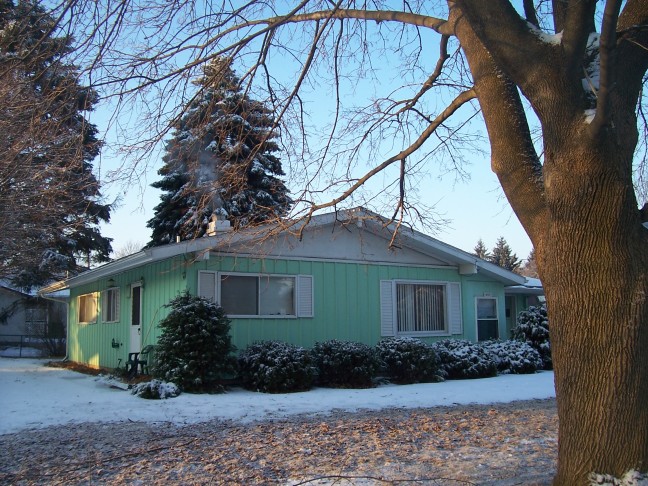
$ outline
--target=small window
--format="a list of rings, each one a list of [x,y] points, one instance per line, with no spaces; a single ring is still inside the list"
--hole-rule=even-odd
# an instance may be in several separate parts
[[[116,322],[120,320],[119,311],[119,307],[120,293],[119,288],[109,288],[103,292],[102,313],[102,322]]]
[[[78,297],[78,323],[92,323],[96,322],[97,318],[97,293],[88,293],[90,294],[85,294]]]
[[[397,330],[398,334],[448,334],[448,329],[446,315],[446,285],[442,284],[412,283],[396,283],[396,308]]]
[[[491,339],[498,339],[498,328],[497,305],[497,299],[488,297],[490,298],[476,298],[477,329],[478,341],[483,341]]]
[[[296,278],[292,276],[266,276],[231,274],[221,274],[220,279],[220,303],[229,315],[234,316],[296,316],[295,303]]]

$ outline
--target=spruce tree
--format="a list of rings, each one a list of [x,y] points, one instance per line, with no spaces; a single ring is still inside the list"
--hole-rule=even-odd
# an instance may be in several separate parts
[[[72,51],[73,39],[68,35],[57,36],[55,19],[36,1],[21,1],[16,5],[10,0],[0,1],[0,192],[2,199],[0,206],[0,275],[11,279],[15,285],[26,288],[38,286],[80,271],[91,262],[108,261],[111,248],[110,239],[101,236],[98,223],[110,220],[110,206],[102,203],[98,180],[94,176],[92,162],[101,149],[97,128],[86,119],[85,113],[91,111],[98,98],[95,91],[80,84],[77,68],[65,60]]]
[[[524,264],[520,270],[520,274],[527,277],[535,278],[539,277],[537,269],[537,266],[535,258],[535,248],[532,248]]]
[[[513,253],[510,247],[504,238],[505,237],[499,237],[494,247],[490,256],[489,261],[497,265],[510,271],[517,272],[520,266],[521,262],[517,257],[517,255]]]
[[[490,256],[490,254],[484,243],[482,239],[480,238],[474,248],[473,253],[478,257],[484,260],[488,260]]]
[[[229,59],[217,58],[205,67],[203,75],[193,83],[199,87],[198,93],[185,109],[184,114],[177,123],[172,137],[166,144],[163,166],[158,172],[163,178],[151,185],[163,191],[160,204],[156,205],[154,217],[146,224],[153,230],[149,247],[204,236],[211,217],[227,218],[235,229],[255,225],[286,215],[292,203],[288,190],[279,176],[284,175],[280,160],[275,154],[279,151],[273,126],[272,112],[261,102],[253,100],[242,90],[239,79],[231,68]]]

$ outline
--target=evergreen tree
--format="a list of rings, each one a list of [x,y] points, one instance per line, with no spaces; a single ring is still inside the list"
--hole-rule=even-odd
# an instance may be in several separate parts
[[[496,245],[493,249],[489,259],[489,261],[497,265],[510,271],[517,272],[520,266],[521,262],[513,252],[503,236],[497,239]]]
[[[489,260],[490,256],[490,253],[486,247],[486,246],[481,238],[480,238],[474,248],[473,253],[478,257],[484,260]]]
[[[0,195],[0,276],[8,277],[18,286],[29,288],[78,272],[90,262],[109,261],[110,239],[101,236],[98,223],[110,221],[110,205],[102,204],[98,181],[93,174],[92,161],[99,153],[101,147],[96,127],[88,122],[83,113],[91,110],[97,99],[97,92],[79,84],[77,68],[65,60],[72,51],[72,39],[69,35],[55,36],[56,20],[36,1],[21,1],[16,5],[10,0],[2,0],[0,4]]]
[[[520,270],[520,274],[527,277],[535,278],[539,277],[537,269],[537,266],[535,258],[535,248],[532,248],[524,264]]]
[[[235,228],[259,224],[286,214],[292,203],[285,185],[277,176],[284,175],[280,160],[275,154],[279,150],[272,127],[274,122],[271,111],[262,103],[251,99],[241,89],[239,80],[231,68],[229,59],[218,58],[204,68],[204,75],[194,82],[200,90],[187,107],[166,147],[163,166],[158,172],[163,178],[151,185],[163,191],[160,204],[155,207],[155,215],[147,224],[153,231],[149,246],[156,246],[172,242],[200,237],[206,233],[209,220],[214,216],[228,219]]]

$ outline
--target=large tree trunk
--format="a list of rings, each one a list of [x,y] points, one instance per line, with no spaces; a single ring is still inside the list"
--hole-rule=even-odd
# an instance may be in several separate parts
[[[542,247],[539,269],[547,297],[560,426],[558,472],[554,484],[567,485],[584,484],[590,472],[611,473],[620,476],[630,469],[646,471],[648,466],[648,239],[641,225],[632,187],[622,175],[609,168],[625,165],[612,163],[609,158],[624,156],[610,147],[564,147],[544,164],[574,168],[552,176],[547,192],[550,211],[549,238]],[[600,168],[600,173],[584,175],[580,169],[585,166]]]
[[[468,61],[491,143],[491,164],[511,205],[534,244],[539,273],[547,298],[559,417],[559,458],[555,485],[586,485],[592,472],[621,476],[632,469],[648,472],[648,231],[642,226],[631,178],[633,152],[637,138],[634,102],[623,98],[621,89],[613,96],[611,122],[593,135],[593,129],[585,120],[582,98],[560,66],[565,51],[541,45],[536,50],[547,58],[542,69],[523,71],[530,58],[523,52],[534,47],[532,42],[516,43],[502,35],[493,18],[483,17],[496,2],[462,2],[475,11],[466,16],[458,8],[451,11],[450,18]],[[533,103],[543,128],[544,160],[541,164],[533,146],[517,86],[527,87],[525,94]],[[529,28],[518,25],[522,39]],[[487,50],[482,40],[490,41]]]

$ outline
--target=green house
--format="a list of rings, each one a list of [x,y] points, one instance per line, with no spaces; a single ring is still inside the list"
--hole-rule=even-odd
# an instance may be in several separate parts
[[[508,338],[517,313],[536,301],[543,293],[538,281],[533,286],[524,278],[419,232],[401,226],[397,232],[380,217],[361,208],[314,216],[306,226],[302,220],[288,225],[231,231],[226,222],[214,222],[210,236],[145,250],[94,269],[42,290],[42,294],[69,289],[68,359],[91,366],[113,368],[124,365],[130,352],[139,352],[143,346],[156,343],[160,334],[158,323],[169,313],[166,305],[183,290],[211,299],[223,306],[231,320],[232,342],[240,349],[260,340],[280,340],[306,347],[331,339],[362,342],[372,346],[385,336],[411,336],[427,340],[458,338],[474,341],[495,338]]]

